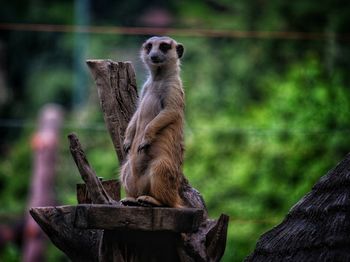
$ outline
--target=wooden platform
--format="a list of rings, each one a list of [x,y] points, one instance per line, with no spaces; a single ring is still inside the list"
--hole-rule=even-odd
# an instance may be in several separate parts
[[[44,216],[46,220],[54,219],[58,220],[56,216],[52,216],[53,213],[70,213],[72,216],[72,223],[74,227],[81,229],[95,229],[118,230],[164,231],[180,233],[189,233],[198,230],[200,224],[203,220],[203,210],[199,209],[189,208],[182,209],[168,208],[129,207],[110,205],[82,204],[83,205],[69,206],[43,207],[32,208],[30,212],[36,220],[41,220]]]

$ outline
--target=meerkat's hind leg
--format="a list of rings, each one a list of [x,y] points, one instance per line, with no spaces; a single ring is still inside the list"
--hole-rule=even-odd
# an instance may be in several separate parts
[[[123,206],[140,206],[140,205],[137,200],[133,197],[126,197],[120,200],[120,201]]]
[[[176,208],[183,208],[182,200],[179,195],[178,187],[179,183],[178,179],[178,175],[174,169],[170,159],[162,157],[152,162],[150,170],[151,178],[150,196],[151,195],[159,201],[165,206]]]
[[[143,206],[150,207],[163,207],[164,205],[159,201],[151,196],[143,195],[139,197],[138,196],[137,201],[138,203]]]

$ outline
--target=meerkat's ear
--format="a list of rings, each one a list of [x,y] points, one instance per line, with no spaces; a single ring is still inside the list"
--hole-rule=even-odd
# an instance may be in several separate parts
[[[182,57],[184,52],[184,48],[182,44],[177,44],[176,49],[177,55],[178,53],[178,58],[181,58]]]

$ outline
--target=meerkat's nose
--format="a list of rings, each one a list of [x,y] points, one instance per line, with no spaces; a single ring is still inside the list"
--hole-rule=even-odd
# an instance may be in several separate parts
[[[152,54],[150,57],[152,61],[152,62],[156,63],[160,62],[159,56],[155,54]]]

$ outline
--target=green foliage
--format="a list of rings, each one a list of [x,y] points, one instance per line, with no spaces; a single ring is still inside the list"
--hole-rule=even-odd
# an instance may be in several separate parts
[[[240,261],[252,250],[259,235],[281,220],[291,206],[303,196],[321,176],[343,158],[350,148],[350,142],[346,134],[349,129],[350,109],[350,96],[347,88],[340,84],[336,77],[329,77],[316,58],[312,57],[291,66],[284,75],[271,75],[265,76],[261,86],[261,94],[264,99],[251,105],[243,114],[221,113],[210,119],[199,114],[191,120],[190,126],[193,131],[188,135],[185,168],[185,173],[204,196],[212,216],[217,216],[222,212],[228,213],[231,217],[228,243],[225,261]]]
[[[39,111],[41,107],[47,103],[55,103],[63,105],[69,108],[70,104],[70,98],[72,91],[72,75],[70,71],[58,68],[53,69],[43,65],[32,73],[28,81],[29,83],[29,87],[27,96],[30,101],[33,108]]]
[[[0,183],[1,187],[0,194],[0,215],[5,215],[5,213],[22,215],[23,212],[26,206],[26,199],[29,188],[29,179],[32,167],[31,164],[31,149],[27,138],[29,132],[25,132],[25,133],[12,148],[8,153],[6,158],[1,159],[0,164]]]
[[[13,244],[9,243],[10,244],[5,245],[4,250],[3,250],[1,255],[2,261],[11,262],[19,262],[20,260],[20,253],[17,247],[16,248]]]

